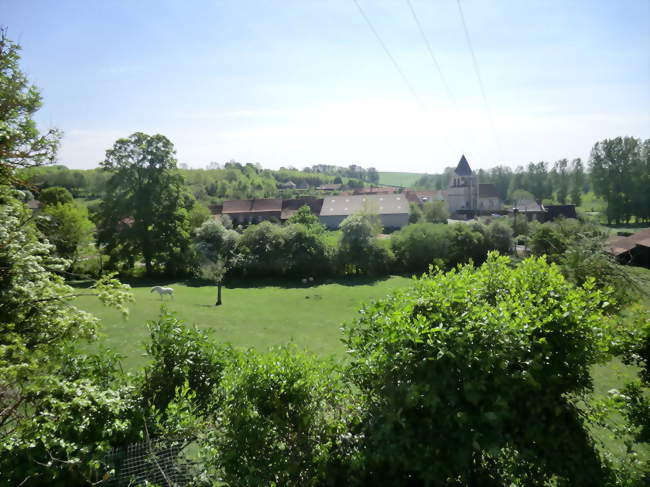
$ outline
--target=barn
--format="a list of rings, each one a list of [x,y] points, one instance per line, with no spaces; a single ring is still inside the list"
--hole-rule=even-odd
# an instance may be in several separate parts
[[[325,197],[323,203],[320,214],[320,220],[328,229],[337,229],[346,217],[353,214],[365,212],[375,213],[379,215],[383,227],[387,230],[401,228],[408,224],[409,214],[409,203],[404,195],[398,194],[373,194],[371,195],[342,195]]]

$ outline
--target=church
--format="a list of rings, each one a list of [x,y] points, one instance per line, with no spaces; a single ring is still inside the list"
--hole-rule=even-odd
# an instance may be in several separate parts
[[[480,183],[478,180],[478,175],[472,171],[465,156],[463,154],[452,176],[452,178],[446,192],[446,199],[450,215],[460,215],[478,212],[483,214],[502,209],[502,202],[497,192],[496,187],[492,184]]]

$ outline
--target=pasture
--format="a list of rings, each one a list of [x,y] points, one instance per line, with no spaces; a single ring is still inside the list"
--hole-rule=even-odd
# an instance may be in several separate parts
[[[398,186],[409,187],[413,185],[423,174],[419,173],[399,172],[379,172],[379,184]]]
[[[226,283],[223,292],[223,305],[215,308],[216,286],[187,283],[134,280],[130,282],[136,301],[130,305],[130,316],[126,320],[115,310],[104,307],[96,297],[79,297],[76,302],[77,306],[98,316],[102,321],[100,344],[111,348],[126,356],[124,363],[126,369],[133,370],[145,363],[143,343],[148,340],[147,321],[156,319],[163,304],[187,324],[211,331],[211,337],[220,342],[228,342],[239,349],[254,348],[260,350],[292,342],[298,346],[320,355],[344,355],[345,350],[341,340],[340,324],[354,318],[363,304],[383,297],[393,290],[408,284],[409,278],[392,276],[374,280],[366,278],[345,278],[304,285],[300,281],[274,282],[255,281],[255,286]],[[174,299],[149,292],[154,283],[174,289]]]

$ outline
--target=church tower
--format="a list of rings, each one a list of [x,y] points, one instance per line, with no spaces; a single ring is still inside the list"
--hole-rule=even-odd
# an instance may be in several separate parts
[[[478,207],[478,184],[476,174],[472,171],[466,158],[463,154],[452,176],[447,192],[447,201],[450,214],[456,213],[460,210],[476,210]]]

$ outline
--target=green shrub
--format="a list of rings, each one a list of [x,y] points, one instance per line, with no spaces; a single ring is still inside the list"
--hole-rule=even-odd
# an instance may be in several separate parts
[[[169,313],[164,312],[158,320],[149,323],[151,341],[146,346],[146,350],[152,361],[144,368],[140,389],[141,401],[146,405],[152,405],[159,411],[164,412],[168,405],[174,398],[178,389],[186,383],[194,394],[195,401],[200,410],[207,410],[212,401],[215,388],[219,386],[224,369],[231,358],[231,353],[228,347],[220,346],[210,341],[205,333],[195,328],[189,328]]]
[[[597,336],[601,333],[601,314],[606,304],[603,293],[594,290],[592,281],[579,288],[566,281],[556,266],[549,265],[542,259],[529,259],[512,269],[508,258],[492,254],[481,268],[466,267],[417,280],[411,288],[365,308],[356,322],[346,328],[346,343],[351,353],[350,375],[366,399],[364,430],[368,482],[384,485],[401,485],[408,478],[411,485],[502,485],[509,476],[527,479],[525,485],[540,485],[553,479],[564,485],[599,485],[605,476],[591,440],[572,398],[591,389],[590,367],[599,356]]]
[[[220,410],[214,426],[201,441],[203,454],[208,464],[230,487],[267,485],[290,486],[337,485],[335,481],[344,481],[341,458],[347,457],[354,448],[345,434],[350,429],[345,420],[352,412],[337,371],[331,363],[326,363],[296,351],[284,348],[265,354],[259,354],[250,350],[235,364],[226,371],[220,390]]]

